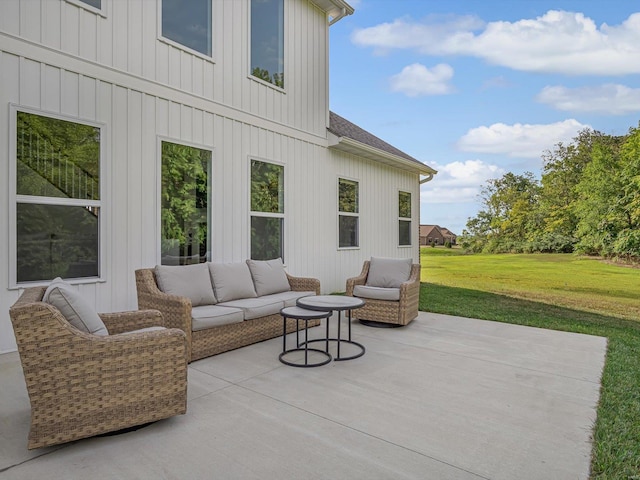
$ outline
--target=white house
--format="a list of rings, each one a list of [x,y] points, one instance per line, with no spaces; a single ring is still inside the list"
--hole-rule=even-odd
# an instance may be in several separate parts
[[[436,171],[329,111],[328,40],[330,25],[354,10],[343,0],[188,0],[189,9],[182,0],[1,0],[0,5],[0,305],[0,353],[16,349],[8,311],[24,286],[46,284],[57,275],[69,279],[100,312],[136,309],[134,270],[162,263],[229,261],[282,256],[290,274],[319,277],[324,292],[344,291],[346,278],[358,274],[364,260],[372,256],[409,257],[419,261],[420,180],[428,180]]]

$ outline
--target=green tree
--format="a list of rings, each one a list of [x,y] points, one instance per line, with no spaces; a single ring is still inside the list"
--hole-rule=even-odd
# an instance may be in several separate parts
[[[579,239],[575,249],[579,252],[594,255],[608,255],[612,253],[612,246],[617,236],[618,232],[628,225],[623,202],[624,192],[624,186],[621,171],[621,161],[619,150],[616,145],[602,142],[594,146],[591,155],[591,162],[585,166],[580,182],[576,187],[578,198],[576,205],[576,212],[578,219],[576,230],[576,235]]]
[[[524,249],[524,244],[528,241],[539,226],[539,221],[537,209],[540,187],[533,174],[529,172],[519,175],[508,172],[500,178],[488,180],[481,192],[483,207],[476,218],[468,219],[467,227],[462,236],[461,244],[476,251],[502,252],[507,251],[520,251]]]

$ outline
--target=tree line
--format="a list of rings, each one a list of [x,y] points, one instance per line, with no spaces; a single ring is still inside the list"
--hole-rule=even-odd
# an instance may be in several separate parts
[[[523,174],[506,173],[501,178],[488,180],[480,192],[481,208],[475,217],[469,218],[459,241],[463,248],[473,252],[496,253],[574,253],[630,260],[640,260],[640,127],[630,128],[628,134],[623,136],[612,136],[590,129],[581,130],[569,144],[558,143],[552,150],[544,152],[541,178],[537,179],[531,171]]]

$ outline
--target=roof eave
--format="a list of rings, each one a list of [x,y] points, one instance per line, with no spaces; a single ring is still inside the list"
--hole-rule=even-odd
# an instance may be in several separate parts
[[[335,23],[337,21],[341,18],[348,15],[352,15],[355,11],[353,7],[349,5],[346,1],[342,0],[311,0],[311,2],[327,13],[333,19],[331,23]]]
[[[397,168],[424,175],[431,177],[438,172],[434,169],[416,160],[411,160],[389,153],[377,148],[370,146],[347,137],[341,137],[336,135],[329,131],[329,147],[338,150],[357,155]]]

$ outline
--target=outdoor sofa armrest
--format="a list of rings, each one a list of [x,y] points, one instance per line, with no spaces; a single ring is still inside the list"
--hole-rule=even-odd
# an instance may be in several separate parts
[[[181,328],[188,336],[191,331],[191,314],[192,306],[190,298],[165,293],[160,290],[157,285],[153,269],[140,269],[135,271],[136,279],[138,306],[138,310],[158,310],[162,313],[164,320],[164,326],[168,328]]]
[[[316,295],[320,295],[320,282],[317,278],[301,277],[296,277],[289,274],[285,272],[288,280],[291,287],[292,291],[315,291]]]

